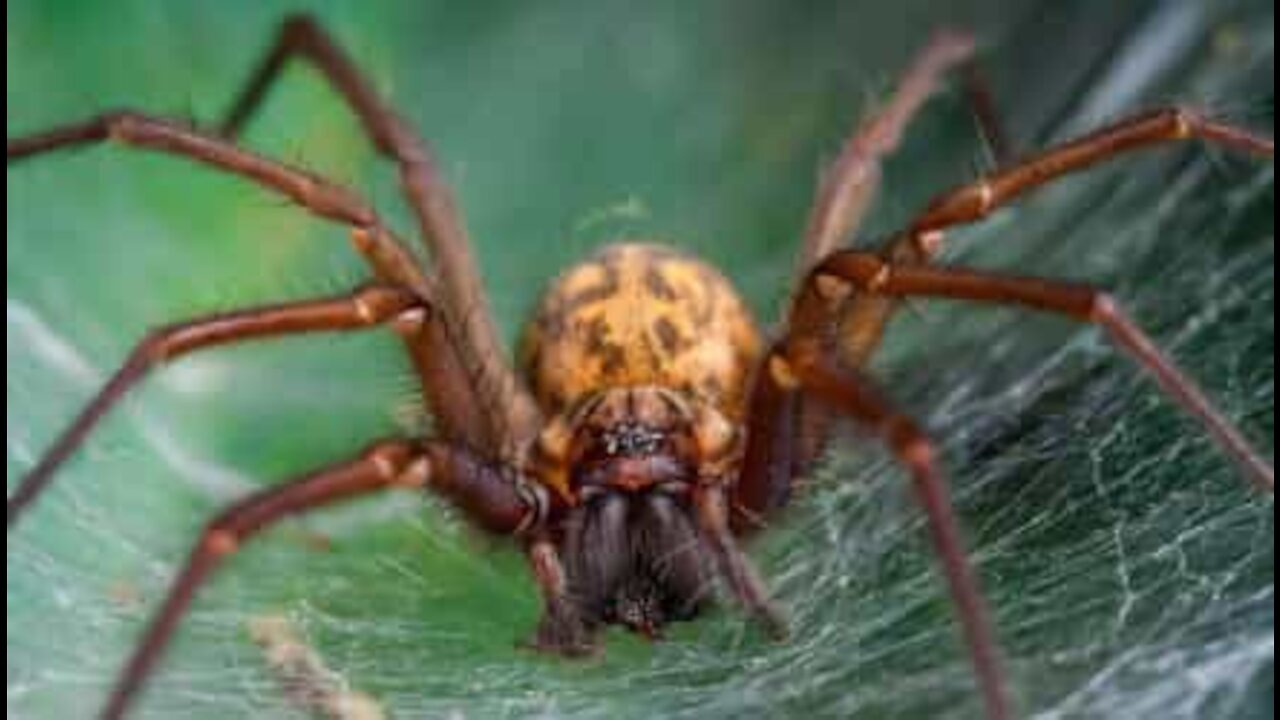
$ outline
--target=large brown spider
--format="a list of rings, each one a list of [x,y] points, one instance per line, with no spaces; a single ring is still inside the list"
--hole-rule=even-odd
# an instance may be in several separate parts
[[[737,539],[758,529],[786,504],[793,482],[814,460],[837,413],[847,415],[877,434],[911,473],[957,610],[990,719],[1012,717],[994,635],[967,560],[930,442],[916,423],[895,411],[860,373],[902,297],[938,297],[1024,306],[1098,324],[1192,415],[1260,488],[1273,489],[1273,469],[1103,292],[1088,286],[931,266],[948,228],[977,220],[1032,188],[1132,150],[1193,137],[1264,157],[1274,154],[1271,141],[1175,108],[1125,120],[1001,169],[943,195],[873,252],[837,249],[853,233],[878,181],[879,164],[945,73],[969,59],[973,44],[964,36],[941,33],[917,56],[884,109],[851,137],[821,185],[808,221],[796,288],[783,332],[769,345],[727,281],[709,266],[673,250],[640,243],[620,243],[566,272],[549,290],[526,334],[518,373],[502,358],[461,220],[427,150],[371,89],[352,63],[312,20],[293,18],[217,133],[207,134],[163,118],[120,111],[8,142],[9,163],[51,150],[108,140],[178,155],[249,178],[320,215],[348,225],[378,282],[343,297],[232,312],[162,328],[149,335],[17,487],[7,503],[9,529],[106,411],[153,367],[195,350],[253,338],[390,325],[404,338],[437,425],[435,438],[378,442],[357,459],[249,496],[212,520],[118,680],[102,717],[120,718],[149,674],[199,586],[226,555],[264,528],[289,514],[391,487],[427,488],[457,505],[475,524],[523,543],[545,600],[545,611],[532,643],[540,649],[574,655],[591,652],[597,630],[612,623],[655,637],[667,623],[695,617],[707,601],[708,582],[717,576],[772,635],[785,629]],[[347,99],[379,150],[395,161],[436,268],[428,274],[362,199],[340,184],[242,150],[231,143],[286,62],[296,54],[315,64]]]

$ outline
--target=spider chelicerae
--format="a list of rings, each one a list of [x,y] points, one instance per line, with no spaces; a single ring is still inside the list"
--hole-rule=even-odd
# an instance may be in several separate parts
[[[879,436],[911,474],[965,636],[990,719],[1013,716],[997,647],[976,580],[970,572],[930,441],[916,423],[895,410],[861,373],[890,317],[907,297],[935,297],[1023,306],[1098,324],[1192,415],[1261,488],[1273,488],[1273,470],[1105,294],[1094,287],[932,265],[949,228],[975,221],[1039,185],[1132,150],[1195,138],[1270,158],[1271,141],[1178,108],[1133,117],[1014,163],[941,196],[873,251],[843,250],[877,185],[879,165],[943,76],[971,59],[973,42],[961,34],[939,33],[911,64],[883,109],[852,134],[820,185],[806,228],[795,289],[782,332],[768,342],[727,280],[711,267],[676,250],[640,242],[619,242],[564,273],[547,292],[525,334],[516,369],[503,358],[460,215],[429,153],[314,20],[293,17],[221,126],[208,134],[172,120],[134,112],[116,112],[9,141],[9,163],[58,149],[108,140],[189,158],[257,182],[319,215],[347,225],[377,280],[347,296],[225,313],[161,328],[149,335],[20,483],[7,502],[10,529],[105,412],[156,365],[202,348],[284,334],[389,326],[402,336],[436,424],[432,437],[380,441],[359,457],[239,501],[211,521],[115,685],[102,717],[120,717],[137,695],[199,586],[242,543],[283,516],[394,486],[428,490],[452,502],[477,526],[518,540],[527,553],[546,606],[531,645],[570,656],[590,654],[602,626],[619,625],[654,638],[671,622],[693,618],[709,603],[708,590],[718,580],[771,634],[781,637],[786,626],[738,541],[763,527],[787,503],[794,481],[814,463],[836,418],[847,415]],[[379,151],[397,163],[406,195],[436,265],[426,270],[364,200],[343,185],[242,149],[232,142],[287,62],[296,57],[312,62],[347,100]],[[991,113],[978,83],[972,93],[980,117]]]

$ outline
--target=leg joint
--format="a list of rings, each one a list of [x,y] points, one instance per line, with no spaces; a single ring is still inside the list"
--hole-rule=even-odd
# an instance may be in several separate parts
[[[288,16],[284,21],[281,27],[281,35],[285,43],[291,45],[305,45],[307,41],[320,35],[322,31],[312,16],[306,13],[296,13]]]
[[[402,317],[405,313],[414,311],[423,307],[419,298],[412,292],[401,287],[378,284],[369,286],[359,291],[352,299],[353,308],[360,321],[367,325],[374,325]]]
[[[385,442],[376,444],[365,451],[362,456],[376,468],[380,479],[387,484],[391,484],[402,475],[408,466],[413,455],[413,450],[407,443],[399,442]]]
[[[99,117],[104,139],[125,144],[131,144],[142,134],[142,130],[150,121],[142,114],[136,111],[127,109],[118,109],[103,113]]]
[[[1184,140],[1191,139],[1197,134],[1197,130],[1203,123],[1199,114],[1184,107],[1177,106],[1166,109],[1162,112],[1170,126],[1170,132],[1175,139]]]
[[[148,332],[138,345],[129,363],[146,367],[151,367],[168,362],[175,355],[171,350],[172,340],[181,330],[181,326],[170,325],[154,329]]]
[[[1095,291],[1089,299],[1090,303],[1087,315],[1087,320],[1105,325],[1111,324],[1121,313],[1118,302],[1111,294],[1104,291]]]
[[[812,273],[811,282],[816,285],[823,278],[834,279],[853,284],[868,290],[872,289],[877,278],[884,278],[888,264],[882,258],[870,253],[858,251],[846,251],[833,254],[821,263]]]
[[[769,357],[767,369],[770,378],[775,385],[785,391],[796,391],[801,384],[791,361],[788,356],[793,354],[789,352],[786,356],[776,353]]]
[[[201,544],[201,550],[208,555],[217,558],[224,557],[238,551],[241,539],[240,534],[228,527],[224,527],[216,521],[206,529]]]
[[[904,416],[894,416],[889,419],[885,431],[886,440],[896,455],[915,473],[929,473],[934,470],[936,463],[933,443],[914,421]]]
[[[806,335],[791,337],[783,342],[770,358],[768,370],[775,383],[784,390],[791,391],[799,390],[805,383],[805,379],[816,371],[820,371],[827,363],[826,357],[830,354],[830,349],[822,339]]]
[[[534,528],[540,528],[550,511],[551,500],[549,494],[545,488],[535,483],[516,479],[516,493],[525,504],[527,508],[527,512],[518,525],[512,532],[513,536],[520,537],[527,536]]]

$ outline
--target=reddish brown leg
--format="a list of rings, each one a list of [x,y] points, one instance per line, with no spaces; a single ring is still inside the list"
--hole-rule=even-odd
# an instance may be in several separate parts
[[[312,173],[271,160],[237,147],[219,138],[202,134],[177,122],[130,111],[121,111],[104,114],[83,122],[7,141],[7,157],[10,164],[50,151],[107,141],[113,141],[188,158],[247,178],[285,195],[298,204],[321,216],[357,227],[369,227],[377,221],[374,212],[354,192]]]
[[[1001,123],[989,85],[974,58],[974,41],[968,34],[944,31],[937,33],[903,74],[895,91],[881,111],[857,127],[823,178],[808,218],[796,281],[796,293],[811,267],[837,249],[855,233],[878,189],[883,159],[895,150],[910,122],[941,82],[944,75],[962,65],[961,77],[965,94],[975,119],[1000,166],[1008,161],[1011,149]],[[788,417],[777,420],[795,427],[780,441],[794,446],[772,456],[780,462],[784,455],[790,471],[779,469],[775,472],[802,475],[824,447],[831,418],[826,409],[797,397],[789,401]]]
[[[567,576],[554,542],[546,537],[535,537],[527,546],[528,558],[543,599],[544,611],[535,635],[525,646],[538,651],[555,653],[569,657],[585,657],[593,654],[598,650],[593,637],[594,629],[587,626],[569,594]]]
[[[927,264],[942,248],[945,228],[979,220],[1024,193],[1056,179],[1126,153],[1170,142],[1200,139],[1242,152],[1269,157],[1275,153],[1272,140],[1241,129],[1208,120],[1182,108],[1169,108],[1127,119],[1075,140],[1054,147],[1015,165],[1003,168],[984,178],[951,191],[935,199],[907,230],[894,237],[881,249],[881,255],[900,266]],[[843,362],[859,368],[879,342],[879,338],[896,305],[891,299],[862,296],[845,308],[829,298],[846,299],[841,292],[823,292],[822,287],[809,287],[802,292],[828,296],[827,304],[844,313],[836,333],[840,336],[837,346]],[[803,314],[813,318],[823,314],[810,310]]]
[[[423,313],[430,312],[411,291],[389,287],[374,286],[340,298],[299,302],[221,314],[164,327],[150,333],[136,346],[124,363],[22,480],[7,502],[7,528],[11,530],[20,515],[48,485],[57,469],[75,450],[105,413],[153,368],[197,350],[249,340],[308,332],[350,330],[372,326],[396,319],[415,309]]]
[[[947,73],[971,58],[975,42],[967,34],[943,31],[936,34],[903,74],[893,94],[881,110],[858,125],[845,142],[838,157],[826,171],[818,189],[808,217],[797,270],[795,292],[813,265],[840,247],[859,226],[879,187],[882,162],[898,145],[911,120],[934,93]],[[786,423],[796,426],[782,441],[796,446],[785,455],[793,473],[803,474],[808,465],[820,454],[826,440],[830,417],[824,408],[797,398],[791,405]]]
[[[463,507],[475,522],[493,531],[510,534],[519,532],[536,520],[536,508],[527,503],[518,486],[497,468],[487,465],[466,452],[436,443],[421,447],[404,442],[392,441],[377,444],[355,461],[325,469],[280,487],[265,489],[229,507],[209,523],[115,684],[101,717],[105,720],[118,720],[136,697],[168,643],[195,594],[224,559],[259,532],[289,515],[396,487],[433,489]]]
[[[356,245],[366,255],[382,280],[407,286],[425,295],[431,289],[407,249],[379,223],[373,210],[358,196],[348,189],[307,171],[272,160],[237,147],[220,138],[200,133],[173,121],[129,111],[105,113],[92,119],[31,135],[7,140],[7,161],[11,164],[46,152],[109,141],[179,156],[238,175],[284,195],[315,214],[353,226],[357,230]]]
[[[908,124],[941,82],[942,76],[971,57],[975,45],[970,36],[952,32],[939,32],[918,55],[902,77],[894,93],[881,111],[860,125],[845,143],[839,156],[825,173],[807,221],[797,278],[802,279],[813,265],[838,248],[859,225],[878,187],[883,158],[896,148]]]
[[[802,398],[796,388],[782,386],[767,368],[762,368],[755,379],[748,414],[747,443],[739,477],[733,488],[731,521],[740,534],[763,530],[769,517],[786,505],[790,497],[794,478],[799,476],[796,466],[799,441],[797,437],[797,411]]]
[[[225,135],[236,136],[260,104],[287,62],[295,55],[314,64],[351,106],[380,153],[397,163],[406,195],[438,265],[442,303],[450,328],[458,335],[456,346],[480,407],[487,416],[486,436],[468,438],[476,447],[500,447],[499,456],[512,457],[520,445],[537,431],[540,416],[535,404],[505,361],[464,225],[451,192],[430,153],[400,117],[382,101],[351,60],[314,19],[307,16],[294,16],[285,21],[277,41],[232,107],[221,129]]]
[[[125,112],[111,113],[80,123],[8,141],[8,158],[11,163],[43,152],[111,139],[185,157],[244,176],[289,197],[318,214],[354,225],[353,242],[383,281],[408,287],[424,298],[438,297],[434,284],[427,279],[403,244],[382,226],[365,203],[348,190],[305,171],[266,159],[241,149],[217,137],[208,136],[163,119]],[[417,368],[439,431],[445,436],[478,447],[485,446],[475,440],[483,436],[481,416],[471,393],[472,378],[453,349],[456,340],[440,317],[432,316],[417,337],[406,338],[406,346]]]
[[[832,256],[815,271],[815,276],[826,275],[845,279],[866,293],[899,297],[916,296],[939,297],[1003,304],[1014,304],[1064,315],[1102,326],[1115,342],[1145,369],[1165,392],[1202,423],[1211,436],[1260,488],[1274,492],[1274,471],[1270,463],[1254,450],[1241,431],[1222,415],[1192,380],[1183,374],[1127,316],[1109,295],[1093,287],[1057,281],[980,273],[962,269],[891,265],[877,256],[868,253],[844,252]]]
[[[963,65],[962,76],[965,89],[975,121],[992,155],[991,159],[997,168],[1004,167],[1014,160],[1014,148],[1005,128],[994,95],[987,77],[976,60],[972,60]]]
[[[1273,141],[1238,128],[1205,119],[1186,109],[1169,108],[1127,119],[1083,137],[1052,148],[1013,166],[942,195],[914,222],[908,235],[913,239],[930,232],[978,220],[1024,193],[1069,173],[1080,171],[1106,160],[1137,150],[1171,142],[1199,139],[1253,155],[1271,156],[1275,153]]]
[[[770,600],[765,584],[749,559],[742,551],[733,535],[730,525],[730,506],[723,487],[716,486],[700,487],[695,496],[696,511],[699,525],[722,576],[735,596],[743,606],[763,627],[772,638],[781,640],[789,634],[786,621]]]
[[[926,514],[930,534],[952,597],[987,711],[987,720],[1010,720],[1012,713],[998,648],[979,585],[970,568],[946,486],[936,466],[932,444],[912,420],[900,414],[857,373],[840,368],[829,359],[821,343],[809,338],[796,337],[782,342],[768,358],[762,375],[784,392],[801,392],[817,397],[874,431],[912,475],[914,490]],[[756,435],[754,424],[748,440],[748,457],[753,453],[751,446],[768,440],[767,436]]]

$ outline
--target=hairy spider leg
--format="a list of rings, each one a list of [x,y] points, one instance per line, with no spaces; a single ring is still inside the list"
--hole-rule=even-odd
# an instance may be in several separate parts
[[[748,528],[786,501],[792,444],[778,439],[788,420],[793,395],[808,391],[867,422],[880,433],[921,484],[921,473],[927,474],[929,494],[921,494],[938,549],[991,720],[1009,716],[1007,689],[998,658],[998,648],[977,582],[973,577],[949,508],[930,459],[926,472],[912,463],[929,448],[917,430],[905,420],[891,415],[857,415],[839,380],[840,366],[827,358],[833,349],[821,333],[829,303],[819,286],[822,278],[851,283],[860,293],[882,297],[939,297],[1029,307],[1100,325],[1183,409],[1199,420],[1222,448],[1262,490],[1274,492],[1274,472],[1268,460],[1252,448],[1242,432],[1214,408],[1207,396],[1133,323],[1110,296],[1096,288],[1059,281],[983,273],[958,268],[895,265],[874,254],[849,251],[834,254],[815,269],[793,312],[792,334],[771,357],[757,382],[742,476],[736,490],[735,503]],[[912,438],[909,446],[894,445],[894,438],[903,433]]]
[[[894,92],[881,110],[858,125],[845,142],[838,156],[824,172],[806,223],[796,276],[796,290],[813,265],[837,249],[857,230],[879,187],[883,160],[896,149],[910,122],[929,98],[937,91],[943,76],[971,59],[974,51],[974,40],[966,34],[943,30],[935,35],[902,75]]]
[[[138,696],[197,592],[221,563],[253,536],[290,515],[393,488],[425,489],[440,495],[462,509],[475,524],[497,534],[518,534],[537,520],[539,504],[522,486],[517,486],[503,469],[461,448],[437,442],[417,444],[391,439],[375,444],[356,460],[326,468],[281,486],[264,489],[226,508],[208,524],[119,676],[100,716],[103,720],[119,720]]]
[[[8,165],[53,151],[106,142],[178,156],[240,176],[287,197],[303,208],[319,216],[349,225],[364,233],[357,245],[382,279],[422,291],[429,284],[417,267],[412,255],[393,234],[381,225],[373,209],[350,189],[306,170],[274,160],[241,148],[219,137],[195,130],[178,121],[129,110],[122,110],[101,114],[83,121],[68,124],[6,141]]]
[[[137,343],[125,361],[23,478],[7,501],[7,529],[12,530],[17,520],[49,485],[57,469],[70,457],[101,418],[135,385],[153,369],[196,351],[245,341],[322,331],[352,331],[399,320],[408,322],[404,330],[411,333],[430,311],[417,294],[403,288],[373,285],[346,296],[245,309],[198,318],[153,330]]]
[[[975,40],[966,33],[950,30],[938,31],[903,72],[892,95],[876,113],[854,126],[838,155],[823,174],[807,219],[791,294],[800,292],[811,267],[839,248],[857,232],[879,189],[884,159],[896,150],[912,119],[940,87],[945,75],[962,66],[968,69],[964,74],[966,95],[985,136],[1003,138],[1004,134],[996,121],[987,85],[974,60]],[[825,448],[832,419],[828,408],[795,395],[785,412],[791,419],[784,431],[799,438],[798,451],[785,455],[791,475],[802,475]]]
[[[1094,287],[1060,281],[979,272],[955,267],[898,266],[870,253],[848,251],[835,254],[816,269],[815,274],[833,276],[850,281],[860,292],[893,297],[939,297],[1006,305],[1018,305],[1062,315],[1098,325],[1189,414],[1198,420],[1220,447],[1261,490],[1274,493],[1274,471],[1269,461],[1253,448],[1242,432],[1218,410],[1193,380],[1184,374],[1128,316],[1112,296]]]
[[[952,226],[975,222],[1028,191],[1071,173],[1079,172],[1099,163],[1136,151],[1175,142],[1201,140],[1243,153],[1261,157],[1273,157],[1274,141],[1241,128],[1208,119],[1186,108],[1172,106],[1127,118],[1076,139],[1052,147],[1019,163],[938,196],[911,225],[909,235],[917,238]]]
[[[1030,305],[1098,323],[1155,378],[1165,392],[1204,423],[1211,435],[1262,489],[1274,490],[1274,473],[1268,461],[1250,447],[1246,439],[1116,306],[1104,293],[1045,281],[982,276],[957,270],[932,271],[922,267],[941,249],[943,228],[980,219],[1004,203],[1037,186],[1129,151],[1171,141],[1199,138],[1253,154],[1271,156],[1274,143],[1245,130],[1206,120],[1186,110],[1174,108],[1134,117],[1057,147],[938,197],[905,232],[889,242],[880,256],[849,252],[811,259],[820,269],[809,274],[794,298],[782,351],[775,351],[756,375],[742,473],[733,495],[733,521],[742,533],[761,528],[771,514],[786,503],[794,480],[815,455],[827,426],[826,410],[805,403],[805,390],[812,391],[817,380],[804,369],[825,366],[834,373],[855,372],[870,358],[902,296],[934,295]],[[943,526],[952,524],[948,503],[945,518],[929,518],[991,718],[1008,716],[1009,705],[997,647],[976,582],[971,579],[958,533],[946,533]],[[869,171],[839,162],[819,191],[812,216],[838,228],[830,214],[844,210],[860,217],[871,194],[864,183]],[[805,247],[828,247],[848,229],[828,235],[811,218]],[[841,387],[831,376],[822,399],[828,404]],[[825,342],[833,319],[838,319],[833,344]],[[852,282],[860,294],[839,286],[842,280]],[[856,272],[840,264],[862,263]],[[839,408],[857,416],[847,401]],[[918,67],[928,67],[930,49]],[[831,189],[845,184],[844,196]]]
[[[816,397],[865,426],[885,443],[892,454],[910,473],[917,498],[925,512],[928,529],[952,597],[986,709],[988,720],[1009,720],[1012,716],[1008,687],[984,597],[968,561],[946,484],[938,468],[932,442],[913,420],[894,409],[857,371],[841,367],[819,341],[806,337],[793,337],[776,344],[757,380],[757,388],[770,387],[773,394],[806,394]],[[746,453],[746,463],[763,460],[763,467],[770,467],[766,453],[754,447],[768,441],[769,436],[754,433],[768,423],[752,423]],[[751,476],[758,476],[751,465],[744,465],[744,481],[752,483]],[[737,494],[734,501],[741,504],[746,496]]]
[[[391,107],[383,101],[344,51],[312,17],[297,14],[286,19],[275,42],[234,103],[220,129],[226,137],[238,136],[290,59],[296,56],[313,64],[347,102],[380,153],[396,163],[405,195],[418,221],[420,231],[437,264],[441,308],[449,333],[450,351],[459,357],[455,367],[462,375],[454,385],[466,388],[472,398],[456,407],[478,407],[482,422],[452,416],[454,405],[433,399],[432,407],[456,438],[474,447],[497,448],[497,456],[510,461],[539,428],[542,418],[535,402],[504,357],[464,223],[452,193],[427,147]],[[456,387],[451,391],[456,395],[464,392]]]

